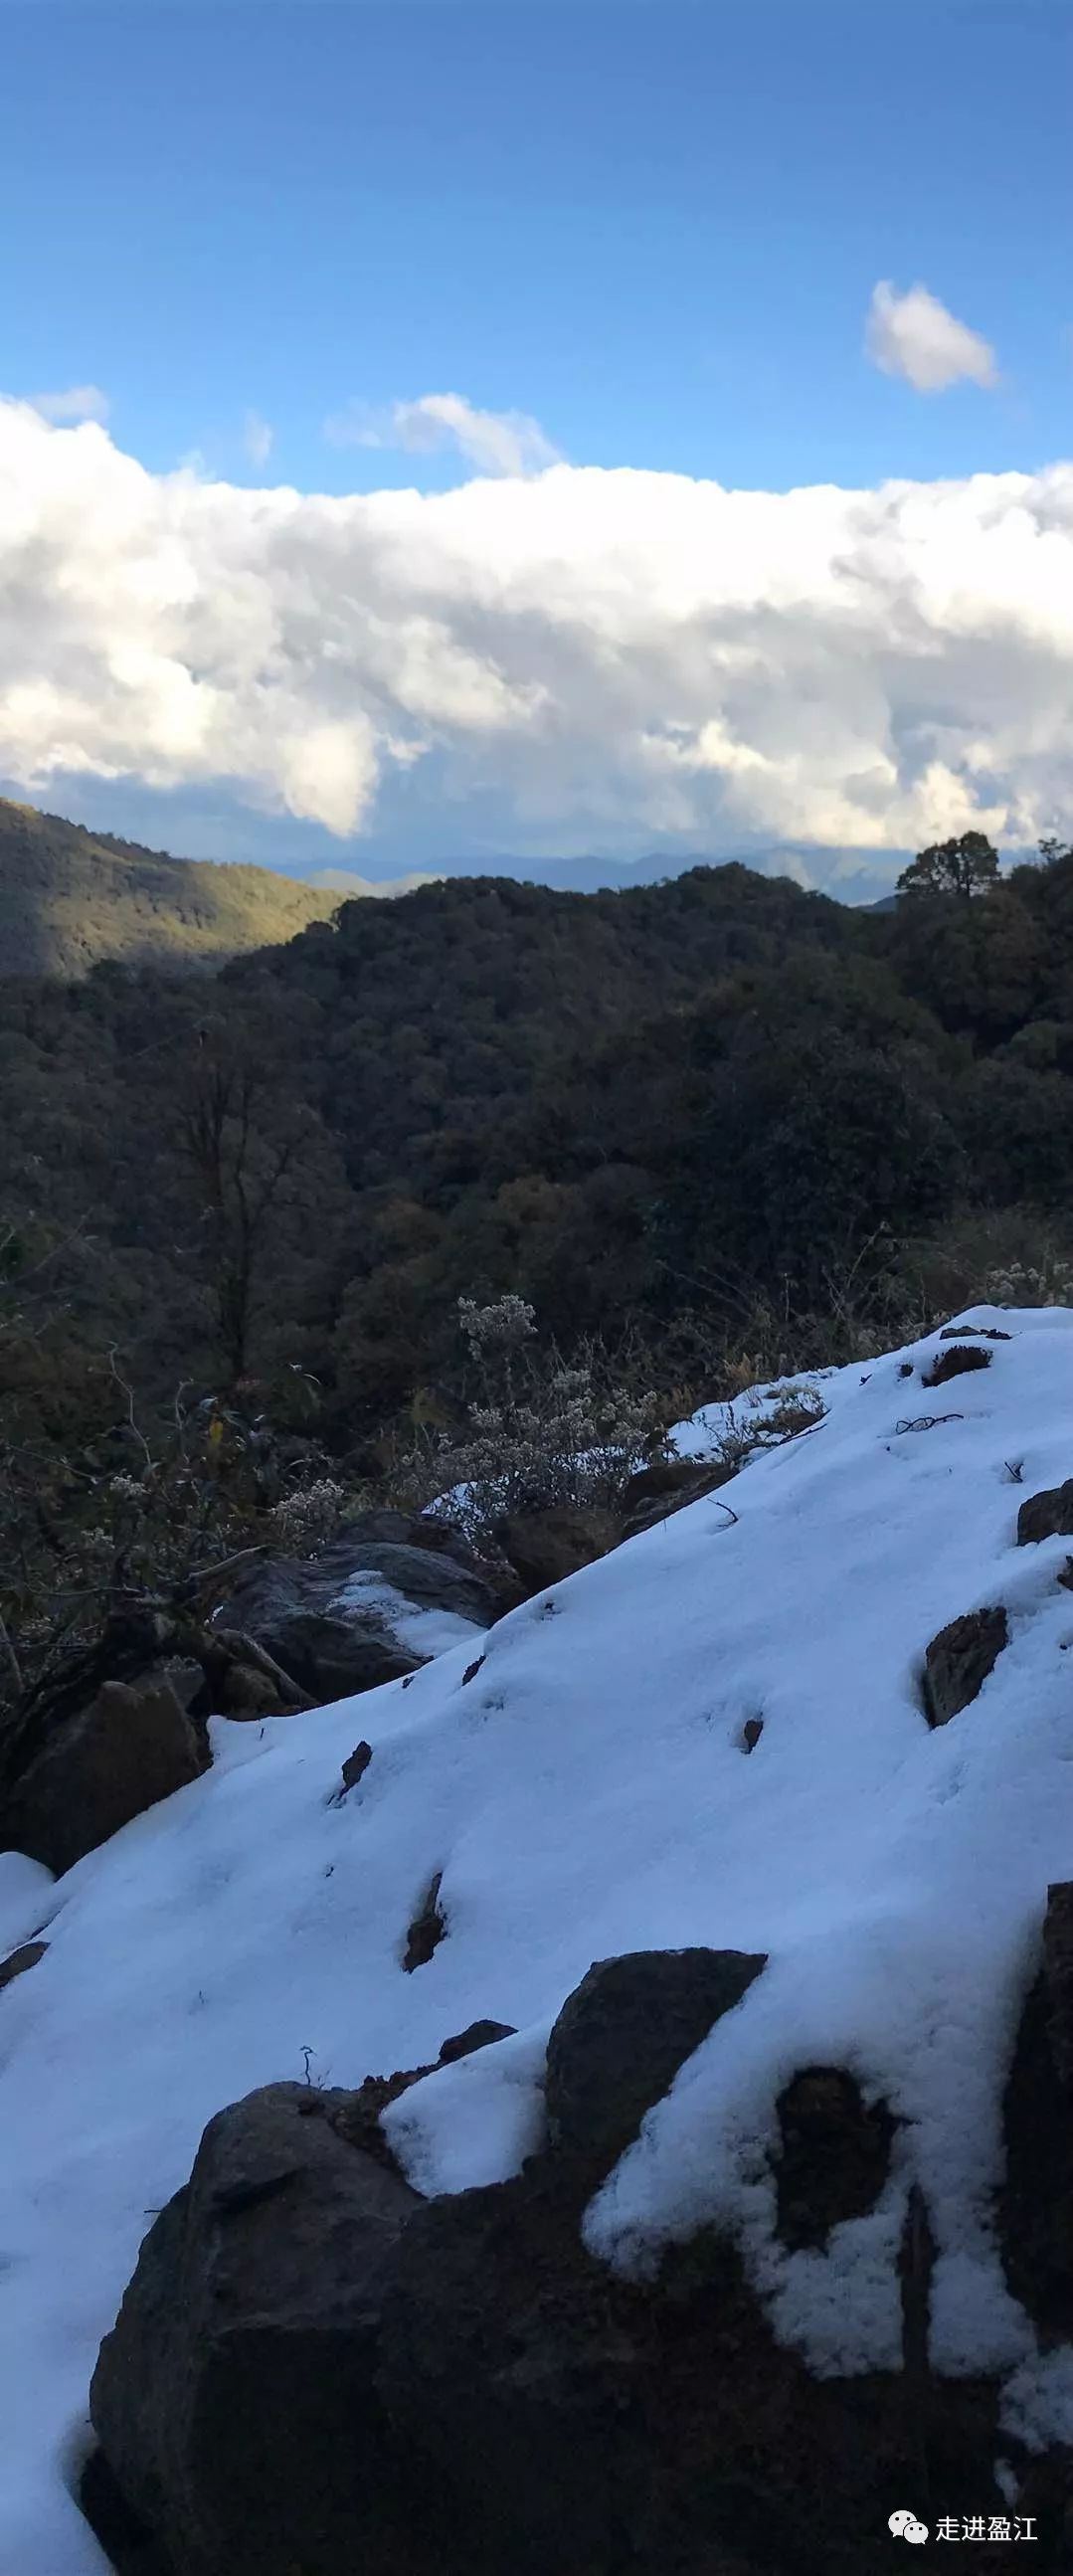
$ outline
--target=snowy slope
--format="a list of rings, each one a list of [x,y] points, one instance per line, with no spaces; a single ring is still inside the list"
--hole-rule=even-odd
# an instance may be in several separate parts
[[[1018,1500],[1073,1473],[1073,1312],[975,1313],[1012,1333],[986,1369],[929,1394],[920,1383],[938,1341],[824,1378],[827,1420],[794,1443],[755,1457],[736,1480],[500,1622],[470,1683],[471,1641],[458,1644],[412,1678],[308,1717],[214,1726],[215,1768],[53,1885],[24,1859],[0,1859],[0,1917],[8,1943],[47,1927],[48,1955],[0,1996],[0,2398],[10,2461],[0,2518],[0,2576],[86,2576],[104,2564],[69,2495],[85,2448],[87,2380],[153,2213],[186,2177],[204,2122],[224,2102],[280,2076],[345,2083],[434,2059],[444,2039],[483,2015],[515,2024],[519,2035],[416,2086],[386,2115],[395,2143],[422,2189],[454,2189],[512,2172],[540,2134],[542,2053],[552,2018],[592,1960],[632,1948],[699,1943],[768,1951],[770,1966],[690,2062],[585,2219],[592,2246],[642,2273],[663,2241],[720,2212],[733,2220],[780,2331],[822,2371],[897,2361],[894,2249],[910,2178],[922,2179],[939,2243],[932,2354],[939,2369],[1002,2368],[1013,2429],[1073,2433],[1073,2354],[1038,2359],[1032,2329],[1003,2286],[985,2215],[999,2160],[998,2101],[1049,1880],[1073,1877],[1072,1597],[1055,1584],[1067,1543],[1014,1547]],[[827,2253],[778,2250],[763,2150],[779,2088],[808,2062],[843,2063],[902,2116],[894,2175],[876,2212],[834,2230]],[[920,1659],[933,1634],[955,1615],[998,1600],[1010,1611],[1010,1642],[977,1701],[944,1729],[929,1731],[919,1700]],[[449,1932],[426,1967],[403,1973],[406,1930],[437,1870]],[[341,1762],[362,1735],[375,1750],[360,1787],[335,1804]],[[896,1428],[909,1417],[959,1417],[915,1433]],[[741,1729],[759,1715],[764,1732],[747,1756]]]

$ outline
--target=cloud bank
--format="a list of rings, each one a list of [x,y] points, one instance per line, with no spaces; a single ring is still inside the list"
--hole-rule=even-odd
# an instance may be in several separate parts
[[[154,478],[94,424],[54,429],[26,404],[0,403],[0,773],[38,794],[56,772],[136,779],[165,790],[218,782],[256,806],[321,823],[340,836],[374,828],[379,785],[408,771],[407,798],[447,801],[465,847],[467,800],[496,799],[528,837],[634,850],[647,834],[716,852],[778,842],[879,851],[914,847],[972,825],[1022,844],[1073,817],[1073,466],[947,483],[743,493],[669,474],[553,466],[535,478],[475,480],[444,494],[392,491],[338,498],[210,483],[188,469]]]
[[[921,283],[900,296],[886,280],[874,288],[866,329],[866,350],[875,365],[888,375],[901,377],[920,392],[929,393],[945,390],[959,381],[969,381],[987,390],[999,383],[995,351],[986,341],[951,314]]]

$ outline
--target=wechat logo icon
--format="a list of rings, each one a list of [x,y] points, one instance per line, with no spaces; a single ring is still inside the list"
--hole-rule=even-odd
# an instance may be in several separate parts
[[[888,2526],[893,2536],[901,2537],[913,2545],[921,2545],[927,2542],[929,2535],[928,2526],[919,2520],[910,2510],[898,2510],[890,2516]]]

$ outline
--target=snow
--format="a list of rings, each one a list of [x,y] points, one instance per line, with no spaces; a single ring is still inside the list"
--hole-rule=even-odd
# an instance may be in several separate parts
[[[633,1948],[701,1943],[767,1952],[770,1964],[689,2062],[585,2215],[586,2241],[610,2262],[643,2277],[668,2241],[715,2217],[734,2229],[777,2330],[823,2374],[897,2361],[898,2308],[893,2263],[910,2182],[920,2179],[937,2244],[932,2353],[938,2369],[1004,2373],[1006,2432],[1027,2442],[1051,2440],[1073,2415],[1073,2351],[1040,2353],[1030,2323],[1005,2289],[988,2221],[1000,2164],[999,2100],[1050,1881],[1073,1876],[1072,1597],[1056,1584],[1067,1543],[1014,1547],[1019,1500],[1073,1473],[1073,1312],[978,1310],[968,1320],[1008,1330],[987,1368],[929,1395],[920,1384],[939,1339],[822,1378],[822,1426],[752,1458],[736,1480],[521,1608],[480,1639],[485,1661],[470,1683],[471,1632],[411,1678],[308,1716],[212,1724],[214,1768],[54,1883],[23,1858],[0,1855],[0,1921],[12,1946],[47,1924],[47,1955],[0,1995],[0,2393],[12,2472],[0,2508],[0,2576],[88,2576],[105,2564],[71,2497],[87,2445],[87,2382],[153,2214],[186,2177],[206,2119],[252,2086],[290,2076],[340,2084],[434,2060],[443,2041],[480,2016],[514,2024],[518,2035],[421,2082],[392,2106],[384,2123],[419,2188],[454,2191],[513,2173],[541,2137],[543,2049],[560,2005],[593,1960]],[[845,2065],[901,2119],[889,2185],[871,2215],[834,2229],[826,2251],[787,2254],[772,2241],[774,2098],[797,2068],[816,2061]],[[918,1683],[926,1644],[957,1613],[1001,1600],[1010,1612],[1010,1642],[975,1703],[943,1729],[927,1728]],[[438,1870],[448,1933],[424,1968],[403,1972],[407,1927]],[[359,1787],[338,1801],[340,1765],[362,1736],[374,1754]],[[723,1417],[714,1407],[678,1437],[708,1446]],[[916,1433],[896,1426],[937,1412],[957,1417]],[[741,1729],[759,1715],[764,1731],[747,1755]]]
[[[353,1611],[375,1617],[414,1653],[433,1658],[462,1642],[470,1645],[484,1633],[480,1623],[444,1609],[418,1606],[373,1570],[360,1570],[353,1574],[328,1606],[334,1610]]]

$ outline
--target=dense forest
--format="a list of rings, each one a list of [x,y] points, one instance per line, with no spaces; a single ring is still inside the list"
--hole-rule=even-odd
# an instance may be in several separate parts
[[[575,897],[511,880],[451,879],[386,906],[353,901],[289,942],[231,962],[210,980],[108,961],[77,982],[13,977],[1,987],[3,1123],[0,1132],[0,1413],[6,1518],[60,1551],[67,1516],[93,1510],[98,1478],[200,1408],[247,1441],[250,1425],[360,1481],[381,1476],[402,1425],[452,1423],[462,1397],[457,1300],[513,1292],[533,1304],[541,1333],[564,1354],[599,1346],[608,1368],[683,1407],[745,1376],[820,1365],[888,1343],[1021,1265],[1061,1264],[1073,1250],[1073,850],[1055,842],[1006,876],[972,835],[915,863],[892,911],[859,912],[737,866],[700,867],[667,883]]]

